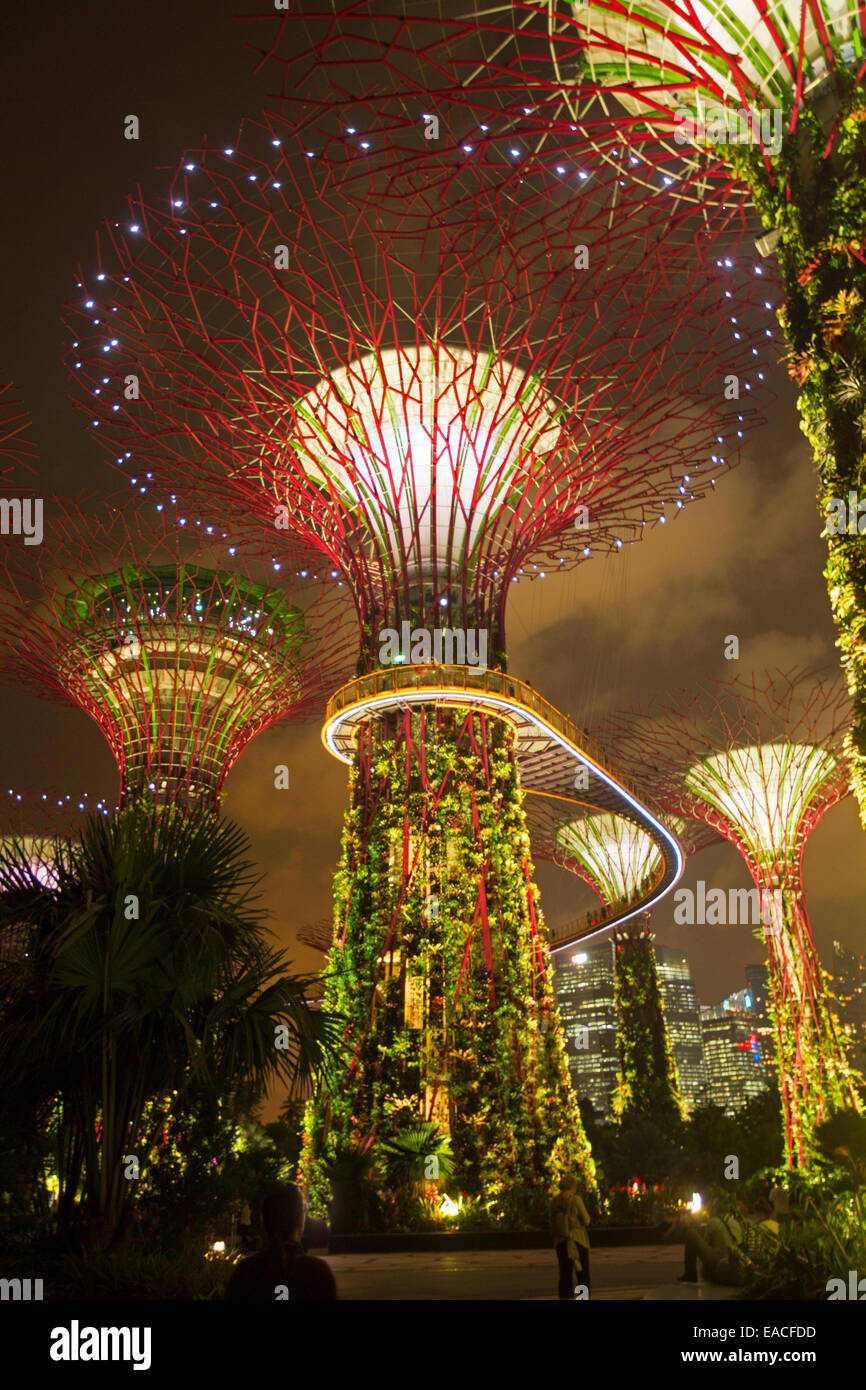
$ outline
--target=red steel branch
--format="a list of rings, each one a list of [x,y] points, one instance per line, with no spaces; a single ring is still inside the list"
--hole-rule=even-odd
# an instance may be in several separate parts
[[[38,461],[37,447],[31,435],[31,420],[19,393],[12,383],[0,381],[0,477],[5,485],[14,481],[20,472],[33,473]]]

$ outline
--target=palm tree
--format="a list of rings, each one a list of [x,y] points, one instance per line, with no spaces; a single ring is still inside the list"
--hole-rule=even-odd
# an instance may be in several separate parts
[[[140,802],[109,819],[93,818],[77,843],[55,843],[52,874],[39,873],[22,845],[0,852],[0,933],[15,927],[18,950],[0,969],[0,1050],[8,1079],[2,1106],[54,1106],[57,1119],[60,1228],[106,1246],[118,1237],[134,1191],[132,1157],[141,1161],[154,1142],[146,1116],[159,1117],[163,1097],[194,1092],[253,1102],[279,1077],[292,1091],[326,1068],[338,1031],[335,1021],[304,1002],[310,978],[289,973],[287,958],[269,942],[257,893],[259,879],[245,857],[247,845],[240,829],[208,810],[161,809]]]
[[[454,1171],[454,1161],[449,1139],[434,1121],[416,1120],[398,1132],[397,1136],[382,1143],[388,1180],[395,1187],[409,1186],[420,1196],[427,1192],[427,1184],[450,1178]]]

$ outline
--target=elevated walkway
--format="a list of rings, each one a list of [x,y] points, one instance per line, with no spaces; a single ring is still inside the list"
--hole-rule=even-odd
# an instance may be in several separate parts
[[[652,909],[675,885],[683,873],[684,855],[679,842],[597,744],[587,734],[524,682],[501,672],[463,666],[398,666],[360,677],[339,689],[329,701],[321,739],[330,753],[351,765],[357,732],[363,724],[392,712],[428,705],[481,710],[513,726],[522,785],[527,793],[548,798],[557,813],[561,810],[563,824],[602,811],[631,819],[653,839],[663,859],[659,870],[640,895],[574,923],[551,940],[551,952],[559,952]]]

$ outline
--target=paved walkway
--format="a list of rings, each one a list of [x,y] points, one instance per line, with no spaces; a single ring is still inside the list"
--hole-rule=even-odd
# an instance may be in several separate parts
[[[383,1301],[400,1300],[556,1300],[557,1260],[552,1251],[539,1250],[430,1253],[346,1254],[326,1256],[335,1276],[340,1297],[347,1300]],[[592,1251],[593,1300],[696,1299],[731,1297],[731,1290],[705,1284],[696,1286],[677,1284],[677,1275],[682,1272],[682,1246],[656,1245],[652,1246],[603,1248]]]

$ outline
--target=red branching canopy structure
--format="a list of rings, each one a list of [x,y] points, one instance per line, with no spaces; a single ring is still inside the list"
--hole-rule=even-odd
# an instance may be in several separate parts
[[[101,729],[119,766],[121,805],[145,795],[160,804],[197,801],[216,806],[227,773],[249,742],[277,720],[321,713],[327,692],[351,667],[352,648],[345,604],[332,585],[312,591],[298,583],[291,597],[272,583],[260,582],[266,566],[260,546],[232,530],[237,568],[215,567],[215,553],[227,538],[184,534],[160,516],[145,520],[130,502],[52,500],[46,544],[32,549],[8,547],[4,553],[0,621],[4,676],[39,695],[62,699],[80,707]]]
[[[16,388],[11,383],[0,381],[0,477],[4,485],[15,481],[19,473],[32,474],[38,461],[37,446],[31,434],[31,419]]]
[[[866,556],[857,524],[839,527],[826,521],[836,508],[855,505],[861,488],[866,390],[866,9],[858,0],[564,0],[519,0],[448,17],[431,0],[358,0],[330,5],[311,2],[299,12],[274,18],[261,58],[280,76],[276,100],[292,120],[323,130],[322,157],[345,159],[380,129],[398,131],[407,165],[417,164],[425,123],[419,108],[441,113],[453,154],[473,162],[508,135],[520,177],[538,162],[565,180],[585,176],[587,145],[645,188],[648,198],[670,197],[672,233],[686,203],[718,200],[741,209],[751,200],[760,253],[777,259],[766,268],[782,285],[769,296],[787,340],[786,368],[799,389],[798,414],[815,459],[828,553],[825,577],[854,711],[846,748],[862,823],[866,823],[866,671],[862,636],[866,597]]]
[[[133,476],[184,488],[230,497],[286,536],[317,549],[350,584],[365,632],[362,661],[376,667],[380,628],[451,626],[490,630],[492,651],[502,660],[504,604],[509,582],[566,566],[639,537],[644,526],[666,522],[735,463],[762,389],[763,324],[750,312],[761,286],[728,273],[713,236],[727,230],[726,214],[674,248],[639,194],[602,167],[582,191],[554,189],[542,220],[532,186],[467,227],[429,227],[426,186],[399,211],[377,199],[378,174],[360,205],[344,197],[345,182],[279,141],[272,128],[248,123],[233,150],[188,152],[162,208],[131,199],[128,220],[109,227],[70,311],[70,366],[94,433]]]
[[[672,144],[673,116],[667,109],[662,127],[610,99],[607,86],[587,78],[584,37],[579,26],[589,7],[555,9],[526,2],[450,18],[431,0],[351,0],[334,6],[305,0],[288,15],[276,16],[266,36],[259,18],[251,42],[277,83],[271,99],[322,158],[338,164],[374,157],[384,141],[398,154],[396,179],[411,170],[435,148],[447,154],[439,177],[451,179],[468,165],[485,165],[506,179],[510,168],[522,178],[536,166],[572,183],[587,176],[592,150],[663,204],[673,236],[682,217],[713,205],[743,212],[749,195],[720,152],[697,151],[689,144]],[[650,82],[643,99],[664,109]]]
[[[805,1165],[814,1153],[814,1127],[836,1110],[859,1105],[825,978],[813,940],[802,886],[802,863],[808,836],[823,814],[849,792],[849,774],[841,750],[850,703],[839,678],[799,671],[730,680],[658,701],[647,713],[612,718],[605,729],[609,745],[670,814],[699,820],[735,845],[743,857],[764,903],[762,933],[766,942],[774,1004],[778,1070],[782,1097],[786,1153],[789,1165]]]
[[[420,104],[455,112],[461,107],[514,132],[521,131],[532,148],[559,156],[588,142],[621,161],[624,147],[639,147],[651,182],[665,166],[673,179],[706,179],[707,186],[735,197],[724,132],[702,129],[715,113],[740,110],[760,127],[762,116],[779,111],[785,134],[795,134],[804,106],[845,94],[845,72],[858,84],[866,74],[866,13],[858,0],[833,5],[824,0],[593,0],[578,4],[524,0],[447,15],[432,0],[352,0],[331,6],[308,0],[290,14],[275,16],[262,46],[263,30],[252,38],[261,60],[280,75],[275,98],[296,123],[325,131],[331,140],[358,126],[357,113],[364,111],[389,130],[405,129],[409,113],[421,122]],[[766,170],[779,150],[773,139],[762,140]],[[838,122],[824,150],[829,155],[841,130]]]

